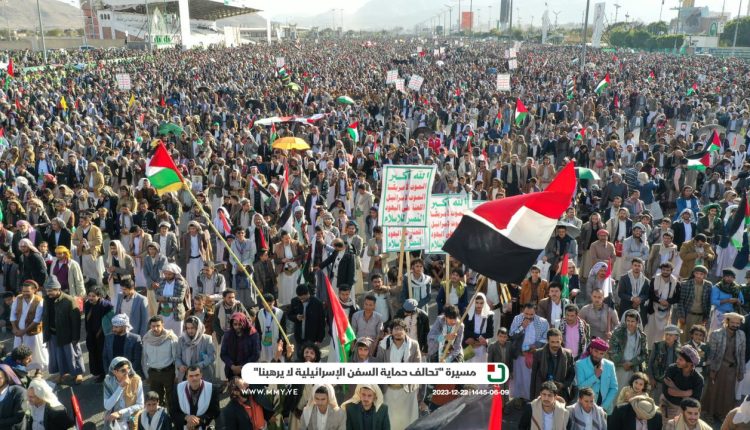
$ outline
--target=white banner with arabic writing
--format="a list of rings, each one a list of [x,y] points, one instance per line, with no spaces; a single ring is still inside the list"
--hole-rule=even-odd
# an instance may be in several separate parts
[[[381,197],[380,220],[380,225],[384,227],[428,227],[429,210],[428,205],[428,198],[432,189],[436,166],[398,165],[385,165],[383,169],[383,180]]]

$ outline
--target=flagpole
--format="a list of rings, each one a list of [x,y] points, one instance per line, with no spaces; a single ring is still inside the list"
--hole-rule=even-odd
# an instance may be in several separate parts
[[[250,284],[263,304],[264,308],[268,310],[277,326],[279,327],[280,333],[288,345],[292,345],[291,344],[283,326],[281,324],[270,305],[265,299],[262,292],[255,283],[251,275],[247,270],[245,266],[231,248],[231,247],[213,223],[209,214],[205,212],[202,204],[197,199],[185,182],[181,175],[179,175],[184,188],[189,194],[195,205],[200,208],[201,212],[209,220],[208,224],[216,235],[218,239],[222,242],[226,249],[247,278]]]
[[[398,269],[397,286],[403,286],[403,267],[405,251],[406,232],[406,228],[402,227],[400,247],[399,257],[398,262]],[[407,285],[408,294],[408,298],[412,298],[412,293],[411,288]]]
[[[466,318],[469,310],[471,306],[478,294],[478,288],[476,288],[474,293],[466,308],[463,313],[461,319],[459,320],[459,324],[463,324],[463,322]],[[446,359],[449,352],[450,347],[452,346],[453,342],[446,342],[446,344],[442,356],[438,362],[445,362]],[[477,283],[479,285],[479,279]]]

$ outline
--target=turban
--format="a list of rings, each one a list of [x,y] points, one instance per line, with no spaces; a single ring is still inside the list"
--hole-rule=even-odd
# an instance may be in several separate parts
[[[596,338],[592,339],[589,345],[589,349],[594,349],[599,351],[603,351],[605,352],[609,350],[609,344],[603,339],[599,338]]]
[[[605,229],[599,229],[597,232],[597,236],[601,235],[602,234],[607,234],[605,235],[609,236],[609,232]]]
[[[738,320],[742,323],[744,321],[744,317],[740,314],[734,312],[731,312],[723,314],[724,321],[731,320]]]
[[[63,246],[57,246],[55,249],[55,253],[57,253],[64,254],[67,259],[71,259],[71,253],[69,249],[67,247]]]
[[[133,329],[129,322],[129,317],[125,314],[118,314],[113,317],[111,322],[112,326],[121,327],[127,327],[125,328],[129,330]]]
[[[173,263],[167,263],[169,264],[165,264],[162,270],[162,272],[169,272],[173,273],[177,275],[181,274],[181,270],[179,266],[177,264]]]
[[[680,348],[679,353],[681,355],[685,358],[695,366],[697,366],[700,362],[700,357],[698,351],[690,345],[685,345]]]

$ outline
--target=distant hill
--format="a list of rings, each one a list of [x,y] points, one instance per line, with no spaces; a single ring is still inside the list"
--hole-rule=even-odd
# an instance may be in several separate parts
[[[84,25],[81,10],[69,4],[54,0],[39,0],[41,11],[42,19],[45,31],[53,29],[82,29]],[[0,11],[4,16],[7,9],[7,16],[11,29],[18,30],[38,30],[39,24],[39,19],[37,13],[36,1],[27,0],[20,0],[18,1],[11,1],[1,8]],[[7,29],[4,19],[0,19],[0,33]]]

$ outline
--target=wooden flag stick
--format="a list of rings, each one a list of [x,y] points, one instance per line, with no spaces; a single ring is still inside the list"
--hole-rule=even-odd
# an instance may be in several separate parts
[[[247,270],[237,255],[233,251],[228,243],[211,220],[210,215],[206,213],[202,205],[197,199],[183,179],[183,186],[188,192],[195,205],[197,205],[209,221],[208,223],[210,227],[216,235],[219,240],[223,243],[226,249],[247,278],[250,284],[263,304],[264,307],[271,315],[287,345],[292,345],[283,327],[269,304],[265,299],[262,292],[255,283],[251,275]]]
[[[401,233],[401,238],[399,255],[398,262],[398,269],[397,286],[400,287],[402,286],[403,276],[403,269],[404,255],[406,235],[406,229],[407,228],[403,227]],[[411,298],[411,292],[409,292],[409,298]]]
[[[475,291],[465,310],[464,311],[462,316],[458,322],[457,326],[463,323],[468,314],[470,308],[474,302],[477,295],[479,293],[478,288],[475,288]],[[446,359],[449,352],[450,346],[454,343],[451,341],[446,343],[442,356],[439,361],[444,363]],[[479,281],[476,283],[479,284]]]

